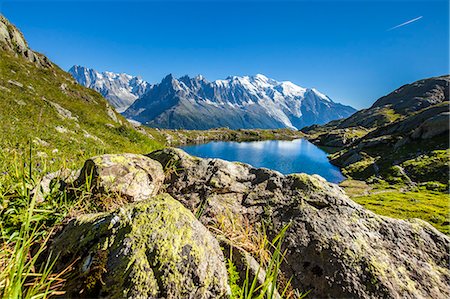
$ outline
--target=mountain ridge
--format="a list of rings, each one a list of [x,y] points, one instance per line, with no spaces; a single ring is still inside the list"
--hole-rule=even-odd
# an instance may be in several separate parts
[[[150,84],[139,77],[129,75],[125,73],[116,73],[107,71],[99,72],[93,69],[77,65],[75,65],[67,71],[75,78],[78,83],[84,86],[95,90],[102,94],[116,110],[120,113],[124,111],[136,100],[145,93],[150,86]]]
[[[170,73],[158,84],[152,85],[146,93],[132,104],[123,114],[127,117],[152,127],[176,129],[182,128],[189,129],[208,129],[216,127],[228,127],[232,129],[247,129],[260,128],[264,129],[285,128],[298,129],[306,125],[316,123],[324,123],[334,119],[346,117],[356,111],[354,108],[337,103],[315,89],[303,88],[289,81],[277,81],[260,74],[252,76],[230,76],[225,79],[209,81],[200,75],[191,78],[187,75],[176,78]]]
[[[315,125],[302,129],[310,141],[318,145],[332,147],[341,147],[340,151],[330,156],[331,162],[344,169],[344,173],[354,178],[365,180],[374,175],[379,177],[392,178],[396,167],[408,169],[407,165],[414,163],[405,161],[417,159],[424,155],[432,156],[439,150],[443,151],[448,150],[448,124],[450,120],[449,97],[450,75],[444,75],[420,80],[404,85],[375,101],[371,107],[357,112],[348,118],[331,122],[322,126]],[[439,167],[436,163],[426,175],[410,168],[405,174],[415,182],[424,182],[432,178],[444,184],[448,184],[448,163],[441,163]]]

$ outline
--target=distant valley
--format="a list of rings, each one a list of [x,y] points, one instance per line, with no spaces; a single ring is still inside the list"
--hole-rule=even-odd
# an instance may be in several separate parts
[[[297,129],[314,124],[323,124],[330,121],[347,117],[357,111],[353,108],[334,102],[327,96],[315,89],[301,87],[289,81],[279,82],[260,74],[253,76],[231,76],[223,80],[208,81],[201,75],[192,78],[188,76],[176,78],[171,74],[167,76],[158,84],[153,85],[132,76],[124,74],[116,74],[109,72],[100,73],[92,69],[75,66],[68,70],[80,84],[98,91],[120,112],[126,117],[151,127],[173,129],[208,129],[220,127],[227,127],[231,129],[271,129],[284,128]]]

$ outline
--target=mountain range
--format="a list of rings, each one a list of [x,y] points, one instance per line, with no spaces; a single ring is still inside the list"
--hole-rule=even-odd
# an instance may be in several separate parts
[[[300,131],[217,130],[203,131],[160,130],[134,125],[117,113],[100,93],[83,86],[43,55],[30,49],[21,32],[0,14],[0,199],[0,224],[2,228],[1,277],[0,298],[35,297],[97,298],[112,297],[173,298],[241,298],[251,279],[250,297],[280,297],[279,290],[288,296],[325,298],[449,298],[449,212],[448,201],[449,137],[448,133],[450,76],[435,77],[408,84],[380,99],[373,106],[346,118]],[[286,133],[303,136],[324,144],[340,142],[344,147],[330,156],[349,178],[346,191],[316,175],[298,174],[283,175],[270,169],[257,169],[247,164],[193,157],[171,145],[184,134],[201,142],[223,137],[226,131],[230,138],[263,136],[277,139]],[[175,79],[169,75],[164,82],[150,87],[128,110],[153,98],[168,102],[168,110],[180,103],[194,107],[233,107],[240,113],[248,106],[284,112],[292,126],[310,110],[321,111],[310,103],[332,110],[333,102],[316,90],[296,89],[261,76],[233,78],[209,83],[201,77]],[[268,241],[276,250],[272,256]],[[349,199],[348,194],[363,194]],[[276,253],[283,249],[282,260]],[[175,114],[178,122],[184,115]],[[229,115],[216,115],[224,120]],[[362,205],[380,214],[370,212]]]
[[[253,76],[231,76],[223,80],[208,81],[201,75],[194,77],[184,76],[177,79],[171,74],[167,76],[158,84],[152,85],[146,82],[133,80],[129,78],[138,78],[124,74],[116,74],[108,72],[100,73],[91,69],[75,66],[69,71],[80,84],[93,88],[100,92],[126,117],[152,127],[174,129],[207,129],[221,127],[227,127],[231,129],[246,129],[261,128],[265,129],[284,128],[298,129],[313,124],[323,124],[332,120],[344,118],[356,112],[354,108],[333,102],[329,97],[315,89],[303,88],[289,81],[279,82],[260,74]],[[139,83],[137,89],[135,83]]]
[[[93,69],[80,66],[74,66],[68,71],[77,81],[77,82],[84,86],[95,90],[102,94],[119,113],[124,111],[136,100],[146,92],[150,84],[138,77],[129,75],[124,73],[102,72],[101,73]]]

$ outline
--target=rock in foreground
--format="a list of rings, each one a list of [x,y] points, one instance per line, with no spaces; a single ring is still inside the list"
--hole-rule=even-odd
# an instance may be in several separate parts
[[[153,160],[141,155],[129,154],[117,154],[113,155],[105,155],[94,157],[86,161],[82,169],[76,184],[82,187],[88,181],[97,192],[102,193],[119,195],[133,202],[146,199],[157,194],[164,180],[164,174],[161,164]]]
[[[264,222],[267,231],[272,238],[286,225],[291,224],[286,236],[285,247],[287,251],[286,261],[281,268],[286,277],[292,277],[292,285],[302,291],[311,290],[310,296],[317,298],[405,298],[448,298],[450,294],[450,284],[449,253],[450,239],[427,223],[419,220],[409,222],[376,215],[350,200],[338,186],[327,182],[320,177],[301,174],[283,176],[277,172],[264,169],[256,169],[244,164],[227,162],[219,159],[200,159],[192,157],[177,149],[166,149],[152,153],[148,156],[159,161],[163,165],[170,165],[166,176],[167,192],[193,211],[202,212],[200,220],[206,225],[214,225],[226,217],[233,223],[247,223],[253,227],[260,227]]]
[[[53,241],[52,250],[60,256],[56,268],[62,269],[73,260],[79,258],[71,277],[67,284],[65,297],[115,298],[225,298],[229,290],[224,258],[218,243],[208,230],[186,208],[169,196],[164,194],[141,202],[127,205],[113,212],[83,215],[71,220],[59,236]]]
[[[300,292],[309,292],[310,298],[446,298],[450,296],[449,238],[425,222],[418,220],[404,221],[376,215],[350,200],[338,186],[327,182],[322,177],[303,174],[284,175],[267,169],[257,169],[245,164],[228,162],[218,159],[201,159],[193,157],[178,149],[168,148],[151,153],[147,157],[135,155],[102,156],[89,160],[97,166],[107,160],[107,171],[97,172],[96,181],[102,182],[112,178],[128,177],[135,169],[146,168],[146,173],[152,177],[161,175],[162,170],[156,166],[152,171],[146,165],[160,164],[165,166],[165,194],[134,203],[128,203],[112,212],[80,216],[72,219],[55,241],[52,248],[60,257],[56,270],[60,270],[74,259],[79,258],[72,278],[67,281],[67,296],[78,297],[189,298],[218,298],[227,296],[228,286],[224,257],[217,240],[251,254],[257,259],[261,257],[245,246],[264,230],[270,241],[289,224],[283,245],[286,255],[281,267],[282,276],[291,280],[292,287]],[[153,181],[137,180],[130,187],[137,199],[147,196],[148,186]],[[230,235],[239,237],[246,233],[244,243],[235,244]],[[131,194],[124,186],[120,193]],[[206,227],[214,232],[215,239]],[[260,243],[249,244],[256,248]],[[100,187],[93,191],[103,192]]]

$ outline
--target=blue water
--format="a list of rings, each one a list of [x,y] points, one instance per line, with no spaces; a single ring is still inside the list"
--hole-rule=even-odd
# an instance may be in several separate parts
[[[277,140],[250,142],[212,142],[204,144],[183,146],[181,148],[191,155],[206,158],[219,158],[231,161],[237,161],[249,164],[255,167],[263,167],[279,171],[284,174],[297,173],[317,174],[334,183],[338,183],[345,179],[339,169],[328,161],[326,152],[303,138],[291,141],[281,141]]]

